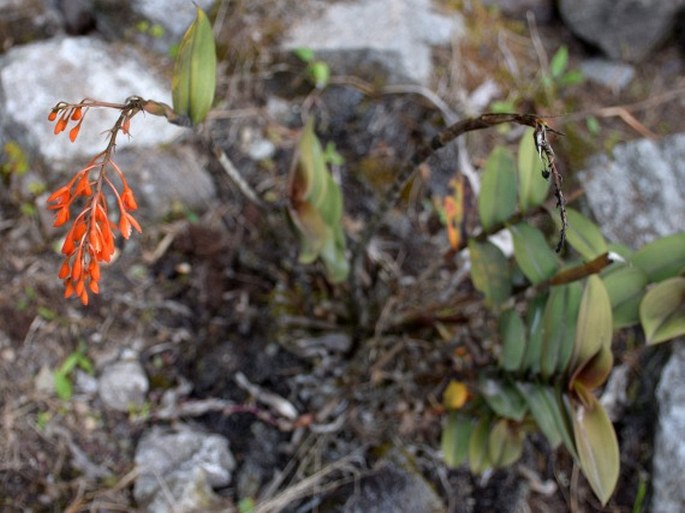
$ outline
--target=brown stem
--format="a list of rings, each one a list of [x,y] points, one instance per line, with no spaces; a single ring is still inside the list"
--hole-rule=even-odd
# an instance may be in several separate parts
[[[390,187],[382,199],[378,208],[369,221],[352,250],[350,280],[352,318],[356,325],[365,326],[367,321],[361,289],[359,285],[358,269],[361,258],[371,239],[375,234],[387,212],[396,204],[404,187],[415,173],[418,167],[434,153],[458,137],[468,132],[490,128],[505,123],[514,123],[535,128],[537,134],[541,134],[544,142],[542,150],[547,158],[549,168],[554,178],[555,194],[557,198],[557,205],[562,213],[562,235],[559,247],[563,244],[566,222],[563,194],[561,192],[561,176],[556,167],[551,149],[545,138],[546,131],[552,131],[540,117],[530,114],[506,113],[486,113],[476,117],[464,119],[449,126],[420,147],[401,168]]]

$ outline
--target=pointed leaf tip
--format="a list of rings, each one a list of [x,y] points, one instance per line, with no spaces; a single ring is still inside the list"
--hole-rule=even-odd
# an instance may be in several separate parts
[[[172,81],[172,94],[174,111],[181,116],[187,116],[195,124],[199,123],[204,120],[213,103],[216,85],[216,53],[214,36],[211,24],[204,11],[197,6],[195,19],[185,33],[181,41],[175,65]]]

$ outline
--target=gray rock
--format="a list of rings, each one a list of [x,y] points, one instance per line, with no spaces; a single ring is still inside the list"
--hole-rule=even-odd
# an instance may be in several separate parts
[[[143,406],[149,386],[148,379],[141,364],[136,360],[129,359],[115,362],[104,368],[98,381],[98,392],[101,399],[108,408],[118,411],[127,412],[133,407]]]
[[[143,211],[138,217],[152,219],[161,219],[180,203],[185,207],[194,211],[203,211],[207,209],[208,204],[216,195],[216,187],[210,175],[204,166],[206,159],[198,155],[191,146],[175,145],[149,149],[132,148],[116,154],[117,163],[126,174],[129,183],[135,194]]]
[[[464,32],[462,19],[455,13],[446,16],[434,11],[432,0],[357,0],[352,2],[328,3],[321,16],[302,19],[293,26],[285,38],[284,49],[303,47],[311,48],[320,57],[328,61],[335,73],[351,73],[370,79],[379,78],[379,67],[384,70],[389,82],[412,81],[424,84],[428,82],[431,72],[431,45],[448,44]]]
[[[581,38],[599,47],[605,54],[614,59],[621,59],[633,62],[643,60],[653,50],[670,36],[675,25],[676,14],[685,4],[685,0],[560,0],[559,7],[561,15],[568,27]]]
[[[222,436],[195,431],[182,425],[177,431],[171,431],[155,426],[141,438],[136,450],[135,461],[139,471],[134,487],[134,496],[139,506],[143,506],[148,513],[163,513],[172,510],[176,513],[183,513],[195,511],[207,511],[220,501],[211,489],[228,485],[231,480],[231,473],[235,466],[235,461],[229,449],[227,440]]]
[[[654,491],[651,507],[652,513],[682,513],[685,509],[685,489],[684,485],[685,467],[685,441],[682,436],[685,431],[685,342],[674,343],[674,351],[662,372],[656,394],[659,405],[659,418],[654,448],[652,485]]]
[[[133,9],[143,15],[149,20],[162,26],[166,30],[165,38],[168,37],[173,40],[178,40],[184,33],[195,17],[195,4],[207,12],[214,5],[214,0],[198,0],[191,2],[184,0],[137,0],[133,2]]]
[[[0,62],[0,124],[7,136],[17,140],[22,146],[32,148],[46,161],[59,167],[76,158],[91,158],[104,149],[105,139],[103,132],[111,128],[119,113],[112,109],[91,109],[86,115],[83,127],[75,143],[70,142],[66,133],[55,136],[53,123],[48,122],[47,117],[52,107],[59,101],[77,102],[86,97],[111,102],[124,102],[131,94],[170,103],[170,84],[154,75],[150,68],[132,48],[109,45],[91,37],[70,37],[41,42],[11,49]],[[122,149],[132,145],[139,147],[149,147],[171,142],[180,135],[182,129],[169,124],[164,118],[140,114],[131,123],[131,137],[119,137],[117,148]]]
[[[245,147],[245,151],[249,158],[255,161],[260,161],[272,158],[275,154],[277,149],[273,142],[267,139],[257,138],[249,142]]]
[[[370,476],[363,478],[356,487],[357,492],[352,494],[342,509],[343,513],[384,513],[388,512],[401,513],[441,513],[446,511],[445,507],[436,493],[419,474],[407,470],[390,459],[379,464],[377,471]]]
[[[12,46],[51,37],[58,33],[61,29],[61,21],[59,12],[54,8],[53,3],[47,0],[0,0],[0,49],[6,49]]]
[[[586,78],[611,90],[617,94],[627,87],[635,76],[635,68],[631,65],[600,58],[586,59],[581,63],[580,68]]]
[[[685,134],[676,134],[657,141],[642,139],[615,146],[612,158],[603,154],[588,158],[586,169],[579,172],[579,178],[585,189],[589,203],[604,233],[610,240],[637,248],[659,237],[682,231],[685,224],[685,203],[682,198],[685,194]]]

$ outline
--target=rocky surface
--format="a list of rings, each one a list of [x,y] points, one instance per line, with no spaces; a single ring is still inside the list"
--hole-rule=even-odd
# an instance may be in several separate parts
[[[164,27],[165,31],[164,37],[176,41],[182,36],[194,18],[195,14],[195,6],[199,7],[207,12],[210,12],[215,0],[201,0],[194,2],[187,2],[183,0],[137,0],[133,2],[133,9],[138,12],[148,20],[153,23],[157,23]],[[168,15],[173,12],[173,16]]]
[[[0,54],[5,50],[13,46],[51,37],[58,33],[61,29],[61,19],[59,11],[55,8],[54,3],[47,0],[0,0]]]
[[[589,203],[605,235],[611,240],[636,248],[659,237],[681,231],[685,225],[685,204],[682,199],[685,192],[685,134],[676,134],[657,141],[642,139],[618,145],[614,148],[612,157],[602,153],[588,159],[586,169],[578,174],[586,190]]]
[[[611,0],[560,0],[559,9],[565,22],[573,32],[586,41],[597,46],[609,57],[634,62],[644,59],[663,42],[673,35],[676,19],[676,13],[685,6],[685,0],[630,0],[618,2]]]
[[[135,353],[125,355],[123,359],[107,365],[102,371],[98,381],[98,390],[99,396],[108,409],[123,412],[130,412],[143,407],[149,387],[149,382],[146,374]]]
[[[194,212],[204,212],[216,195],[216,186],[206,168],[207,157],[199,154],[193,146],[180,144],[169,146],[162,146],[149,149],[140,148],[136,146],[117,153],[117,163],[127,170],[127,174],[135,185],[135,189],[140,206],[147,219],[160,219],[182,207]],[[142,123],[147,123],[147,117]]]
[[[47,162],[55,166],[78,159],[89,159],[102,150],[105,139],[103,132],[109,129],[116,119],[117,112],[111,109],[92,109],[87,114],[87,122],[91,128],[80,133],[76,143],[71,143],[65,133],[57,137],[53,133],[53,124],[47,122],[47,116],[57,101],[78,102],[84,98],[94,98],[104,101],[122,103],[130,96],[139,95],[167,103],[171,101],[169,81],[158,76],[135,49],[107,44],[94,37],[63,37],[16,47],[5,54],[0,62],[0,95],[5,105],[0,114],[0,124],[7,137],[19,141],[22,146],[32,148]],[[145,121],[134,119],[131,125],[131,138],[121,138],[117,145],[121,149],[134,145],[139,148],[156,146],[174,141],[182,134],[183,129],[169,124],[165,119],[147,115]]]
[[[659,418],[654,451],[654,475],[653,479],[654,495],[651,511],[655,513],[679,513],[685,510],[685,490],[683,486],[683,471],[685,467],[685,446],[682,435],[685,431],[685,342],[674,343],[674,351],[669,361],[662,372],[657,392],[657,398],[659,405]]]
[[[385,513],[389,512],[402,513],[442,513],[446,512],[444,504],[422,477],[414,472],[410,472],[393,460],[384,460],[378,463],[377,469],[369,476],[362,479],[357,485],[357,489],[344,504],[342,513]]]
[[[635,69],[633,65],[601,58],[593,58],[582,61],[580,65],[580,69],[583,73],[585,78],[601,85],[609,89],[616,95],[628,87],[635,76]]]
[[[128,15],[116,12],[116,6],[118,2],[109,0],[111,11],[105,18],[103,14],[103,23],[111,27],[111,31],[115,33],[121,32],[122,28],[115,25],[130,24],[130,18],[137,19],[134,30],[128,30],[128,35],[132,36],[138,43],[156,52],[162,56],[168,56],[180,39],[194,18],[196,5],[211,14],[215,0],[200,0],[196,2],[189,2],[182,0],[138,0],[131,3],[132,12]],[[168,15],[173,12],[173,16]]]
[[[353,2],[330,3],[321,13],[298,21],[285,36],[284,48],[289,49],[304,47],[309,48],[330,63],[334,73],[343,74],[355,69],[357,74],[378,78],[379,67],[385,71],[389,82],[411,81],[426,84],[431,76],[431,45],[448,45],[463,35],[463,21],[456,15],[445,16],[436,11],[431,0],[361,0]]]
[[[143,435],[136,449],[135,460],[139,472],[135,482],[134,495],[138,503],[147,513],[163,513],[172,510],[178,513],[190,513],[198,511],[212,511],[215,507],[220,508],[222,502],[211,489],[229,485],[235,464],[226,439],[218,435],[205,433],[183,426],[179,426],[174,430],[155,427]]]

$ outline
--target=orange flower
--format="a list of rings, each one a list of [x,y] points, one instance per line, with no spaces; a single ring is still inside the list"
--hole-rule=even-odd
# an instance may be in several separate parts
[[[115,232],[117,228],[125,239],[129,239],[132,229],[142,232],[140,225],[130,213],[138,208],[134,195],[125,178],[124,174],[112,158],[118,132],[128,133],[131,119],[141,108],[138,100],[134,99],[124,104],[114,104],[85,100],[78,104],[59,103],[49,112],[48,120],[55,123],[55,135],[64,132],[71,121],[76,122],[69,132],[69,137],[72,142],[77,138],[87,111],[92,106],[117,108],[122,111],[118,121],[110,132],[110,138],[106,149],[94,157],[85,168],[78,170],[68,183],[55,191],[48,199],[48,209],[55,211],[54,226],[61,226],[70,220],[70,210],[73,203],[79,203],[81,209],[67,232],[61,251],[64,257],[57,276],[64,281],[64,298],[77,296],[85,306],[89,301],[89,293],[98,294],[100,290],[99,282],[101,277],[100,266],[101,262],[110,262],[115,252]],[[119,213],[117,225],[109,219],[108,203],[104,192],[107,187],[114,196]],[[106,174],[113,170],[121,181],[121,192]]]

